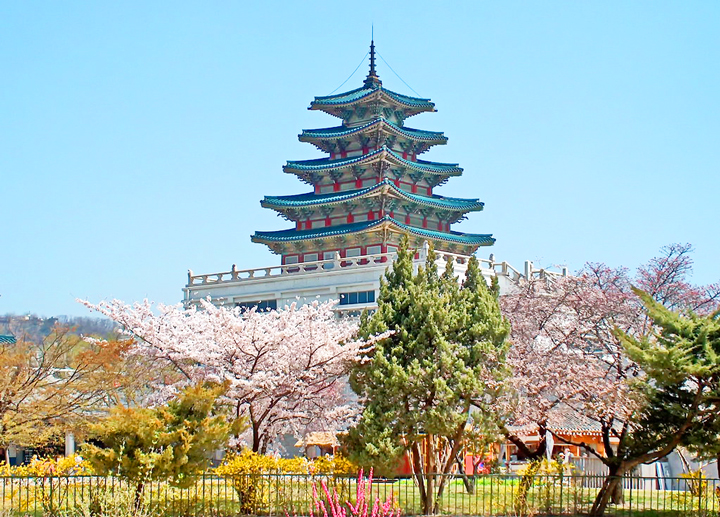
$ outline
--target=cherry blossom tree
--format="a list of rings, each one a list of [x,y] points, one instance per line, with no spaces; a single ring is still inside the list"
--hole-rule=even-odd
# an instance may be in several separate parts
[[[105,315],[118,323],[138,341],[132,352],[172,365],[180,377],[167,384],[160,380],[157,385],[157,401],[164,401],[184,386],[203,380],[230,384],[224,398],[236,417],[248,417],[249,430],[240,438],[256,452],[265,452],[276,438],[285,434],[298,434],[310,429],[335,430],[349,421],[356,413],[356,404],[349,398],[345,374],[348,363],[357,359],[359,344],[352,340],[356,330],[355,323],[335,318],[332,303],[313,302],[302,306],[295,304],[278,311],[220,307],[204,300],[196,307],[153,305],[147,301],[129,305],[116,300],[97,304],[81,301],[84,305]]]
[[[624,269],[613,269],[601,264],[588,264],[574,277],[532,280],[501,300],[503,310],[511,321],[513,346],[507,359],[513,370],[514,397],[507,398],[501,406],[500,427],[505,437],[530,457],[539,458],[545,453],[545,438],[550,431],[557,441],[578,446],[607,465],[609,474],[592,510],[592,515],[602,515],[610,499],[619,500],[621,485],[618,478],[640,464],[661,458],[673,450],[690,430],[694,414],[689,411],[676,419],[677,425],[647,439],[648,411],[662,411],[656,404],[661,397],[640,380],[647,379],[644,365],[630,359],[619,337],[645,335],[653,326],[631,285],[637,285],[653,299],[675,310],[710,310],[717,305],[719,289],[717,284],[697,287],[687,282],[692,266],[690,245],[672,245],[662,249],[661,255],[639,269],[634,278]],[[598,450],[579,440],[573,441],[552,432],[552,417],[568,413],[595,425],[601,433],[603,448]],[[539,431],[541,439],[537,448],[530,449],[516,430],[524,427]]]
[[[720,283],[697,286],[689,283],[689,278],[692,274],[693,262],[691,255],[693,249],[690,244],[672,244],[662,248],[659,256],[652,259],[646,264],[640,267],[633,284],[670,310],[690,310],[699,314],[707,315],[715,310],[720,300]]]

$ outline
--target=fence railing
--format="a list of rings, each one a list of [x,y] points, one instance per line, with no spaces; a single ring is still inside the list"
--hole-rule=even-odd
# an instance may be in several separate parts
[[[346,477],[298,475],[245,475],[233,477],[220,477],[208,474],[190,478],[179,488],[164,482],[147,482],[140,487],[117,478],[92,476],[46,477],[0,477],[0,513],[4,516],[103,516],[122,517],[132,514],[137,501],[146,516],[202,516],[261,515],[266,516],[309,515],[312,503],[312,485],[324,482],[339,493],[341,501],[355,502],[358,479]],[[605,477],[569,474],[561,476],[538,475],[527,478],[516,475],[487,475],[472,477],[448,476],[444,493],[439,504],[440,512],[445,515],[502,516],[580,515],[587,514]],[[608,506],[607,516],[717,516],[720,507],[715,493],[720,490],[720,479],[703,480],[631,477],[625,480],[622,500]],[[371,498],[392,498],[405,516],[423,514],[419,493],[412,479],[376,479],[372,486]]]

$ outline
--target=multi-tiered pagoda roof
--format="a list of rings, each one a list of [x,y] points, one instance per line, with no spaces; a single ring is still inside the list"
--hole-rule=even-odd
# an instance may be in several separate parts
[[[315,98],[308,109],[319,110],[342,119],[341,126],[303,130],[299,137],[300,141],[310,143],[330,156],[313,160],[289,161],[282,169],[314,187],[312,192],[294,195],[265,197],[261,206],[277,211],[282,217],[295,223],[294,228],[280,231],[256,232],[251,240],[269,245],[271,250],[282,255],[284,264],[328,259],[338,254],[344,257],[385,253],[396,247],[403,234],[409,235],[412,245],[421,246],[424,240],[431,241],[437,249],[470,255],[480,246],[492,245],[495,241],[490,234],[467,234],[451,230],[450,225],[465,218],[468,212],[483,210],[483,203],[475,199],[442,197],[432,191],[451,177],[462,175],[459,165],[422,160],[417,157],[436,145],[446,145],[447,139],[442,132],[428,131],[405,126],[406,119],[417,114],[436,111],[434,103],[427,99],[407,96],[385,89],[376,73],[374,44],[370,45],[370,71],[361,88],[335,95]]]

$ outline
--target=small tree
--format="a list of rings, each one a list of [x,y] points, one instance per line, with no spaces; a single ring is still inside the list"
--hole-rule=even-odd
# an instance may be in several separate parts
[[[233,426],[237,427],[243,424],[238,421],[231,425],[223,415],[212,415],[216,399],[225,391],[225,387],[205,388],[199,384],[187,388],[166,405],[153,408],[141,408],[137,409],[120,406],[113,408],[109,416],[90,427],[91,437],[101,444],[85,443],[81,452],[87,459],[95,472],[106,475],[112,474],[126,479],[135,485],[135,506],[139,508],[144,484],[151,480],[169,480],[177,486],[186,486],[193,481],[190,475],[206,470],[209,464],[209,453],[220,448],[224,445]]]
[[[360,327],[360,337],[368,338],[388,332],[392,333],[366,350],[367,358],[351,373],[351,385],[364,406],[360,420],[349,432],[347,439],[352,458],[363,464],[397,465],[404,453],[408,456],[419,491],[424,513],[437,513],[446,478],[436,475],[449,473],[462,446],[470,411],[473,406],[483,408],[490,404],[502,386],[506,371],[504,365],[509,327],[501,315],[496,296],[488,287],[473,256],[470,260],[462,288],[454,275],[451,261],[442,277],[438,275],[435,253],[430,248],[425,266],[413,272],[413,254],[404,238],[396,260],[381,282],[377,311],[372,316],[364,315]]]
[[[632,437],[616,451],[617,462],[643,463],[661,457],[680,444],[703,457],[717,456],[720,449],[717,443],[720,427],[720,309],[707,315],[699,315],[692,311],[674,312],[655,300],[648,294],[636,289],[654,329],[650,334],[639,339],[623,332],[618,335],[629,358],[641,365],[645,376],[636,382],[648,398],[633,431]]]
[[[127,343],[123,341],[110,341],[98,343],[74,335],[68,327],[55,325],[47,336],[37,342],[21,339],[16,343],[0,342],[0,442],[0,448],[5,448],[10,444],[40,446],[55,438],[62,437],[66,430],[74,430],[84,424],[88,416],[113,404],[124,386],[124,380],[117,367]]]

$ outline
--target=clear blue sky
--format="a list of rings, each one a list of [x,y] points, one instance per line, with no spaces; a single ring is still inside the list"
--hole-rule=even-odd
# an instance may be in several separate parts
[[[720,1],[357,2],[175,2],[0,2],[0,219],[2,226],[0,265],[0,312],[81,315],[88,313],[74,298],[180,301],[188,269],[204,273],[277,264],[279,259],[249,237],[256,230],[283,230],[289,224],[258,204],[263,195],[303,193],[309,188],[280,169],[287,160],[322,156],[310,145],[296,141],[301,129],[335,125],[338,119],[306,109],[314,95],[328,95],[347,78],[367,51],[372,23],[379,53],[415,91],[434,100],[439,112],[414,117],[408,125],[446,132],[450,144],[425,153],[422,158],[459,163],[466,172],[439,189],[438,194],[481,198],[486,210],[453,227],[464,232],[493,233],[498,244],[480,251],[520,267],[527,258],[542,266],[566,264],[574,271],[590,260],[636,268],[669,242],[691,242],[696,248],[694,281],[705,284],[720,279],[720,202]],[[377,69],[386,87],[415,96],[380,60]],[[357,88],[368,69],[365,63],[343,89]]]

